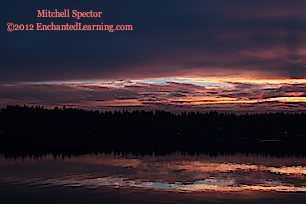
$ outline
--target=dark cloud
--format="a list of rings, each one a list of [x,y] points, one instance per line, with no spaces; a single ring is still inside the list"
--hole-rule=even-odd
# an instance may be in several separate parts
[[[0,82],[75,80],[106,79],[137,79],[161,77],[193,76],[223,76],[234,75],[258,77],[292,77],[301,78],[306,77],[305,64],[306,26],[305,1],[299,0],[269,0],[248,1],[237,0],[229,1],[225,0],[215,1],[129,1],[76,1],[67,0],[63,1],[10,1],[2,2],[0,9],[1,13],[0,52],[1,59],[0,70]],[[133,25],[134,31],[19,31],[8,32],[6,26],[8,22],[27,24],[36,23],[75,24],[76,21],[85,24],[96,24]],[[103,11],[102,18],[89,18],[79,20],[72,18],[37,18],[37,10],[44,9],[53,10],[74,9],[81,11]]]
[[[9,104],[44,105],[45,107],[66,106],[105,110],[124,109],[135,109],[139,108],[149,110],[162,109],[177,112],[184,110],[244,112],[306,111],[306,86],[304,82],[298,83],[285,82],[280,83],[246,80],[255,78],[270,79],[306,78],[306,15],[305,10],[306,4],[305,0],[258,0],[254,1],[234,0],[205,1],[199,0],[192,1],[172,0],[126,1],[122,0],[106,1],[64,0],[52,1],[19,1],[0,2],[0,100],[0,108]],[[62,24],[78,22],[84,24],[95,25],[103,23],[105,25],[133,25],[133,31],[19,31],[7,32],[7,26],[9,22],[20,24]],[[62,11],[66,9],[82,11],[103,11],[101,18],[37,18],[37,10],[45,9]],[[236,76],[242,80],[198,83],[191,80],[181,80],[182,76],[200,78],[215,77],[219,79]],[[162,82],[157,81],[162,78],[173,78]],[[150,83],[144,80],[154,78]]]
[[[192,111],[206,111],[215,110],[225,112],[243,112],[298,111],[306,111],[306,100],[305,96],[306,84],[273,84],[229,83],[220,85],[208,86],[201,86],[192,84],[175,82],[154,84],[141,81],[122,81],[110,81],[102,83],[90,83],[84,84],[80,83],[60,84],[12,84],[0,85],[0,107],[4,107],[8,104],[31,105],[40,105],[51,108],[55,106],[80,107],[89,109],[110,110],[115,110],[124,108],[135,109],[139,108],[149,110],[163,109],[169,111],[179,112],[187,110]]]

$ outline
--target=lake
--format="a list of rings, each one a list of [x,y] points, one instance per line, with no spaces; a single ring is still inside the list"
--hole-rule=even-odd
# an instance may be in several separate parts
[[[288,156],[281,157],[264,155],[228,154],[222,154],[212,156],[204,154],[200,155],[183,155],[178,152],[163,156],[149,155],[142,156],[138,155],[106,153],[67,156],[47,154],[40,156],[29,156],[13,158],[6,157],[3,153],[0,157],[0,203],[6,203],[143,203],[271,203],[304,203],[306,199],[306,157]]]

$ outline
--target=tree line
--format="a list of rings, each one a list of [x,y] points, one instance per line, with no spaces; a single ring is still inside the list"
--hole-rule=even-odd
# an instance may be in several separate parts
[[[239,115],[231,113],[220,113],[213,111],[204,113],[194,112],[183,112],[179,114],[158,110],[154,111],[109,111],[103,112],[76,108],[56,107],[52,109],[48,109],[38,106],[34,107],[22,106],[8,106],[0,110],[0,141],[2,149],[10,150],[14,147],[23,148],[40,148],[52,150],[59,148],[67,150],[73,149],[77,150],[84,149],[102,149],[110,148],[122,151],[147,152],[158,151],[186,151],[190,152],[213,151],[224,151],[263,152],[288,153],[292,152],[302,154],[306,151],[304,147],[306,140],[306,130],[305,126],[306,118],[306,113],[264,113]]]

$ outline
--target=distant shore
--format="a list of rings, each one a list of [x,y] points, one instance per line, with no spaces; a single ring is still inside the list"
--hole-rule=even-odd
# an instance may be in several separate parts
[[[306,114],[302,113],[294,114],[277,113],[244,115],[222,114],[215,112],[204,113],[184,112],[178,115],[169,112],[161,111],[150,112],[140,111],[107,112],[91,111],[63,107],[50,110],[39,107],[15,106],[8,106],[0,111],[0,152],[39,152],[57,152],[62,151],[67,152],[106,151],[111,150],[125,152],[131,152],[143,154],[148,154],[155,152],[165,153],[175,151],[180,151],[195,154],[202,152],[212,153],[217,152],[239,152],[284,155],[289,154],[306,155],[306,131],[305,127]]]

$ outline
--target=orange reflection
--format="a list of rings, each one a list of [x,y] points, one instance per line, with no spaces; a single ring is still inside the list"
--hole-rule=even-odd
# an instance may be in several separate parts
[[[245,171],[255,171],[253,170],[262,171],[268,171],[272,173],[282,174],[293,175],[306,175],[306,167],[304,166],[294,166],[288,167],[284,166],[280,167],[272,167],[261,165],[240,164],[228,163],[210,163],[196,162],[188,163],[184,162],[181,164],[174,167],[177,169],[190,171],[211,172],[231,172],[240,170]]]
[[[184,163],[181,165],[177,166],[178,169],[192,171],[211,172],[228,172],[240,170],[247,171],[256,170],[261,167],[259,167],[255,165],[242,164],[238,164],[226,163],[228,164],[222,163],[206,163],[198,162],[195,162],[191,163]]]
[[[270,192],[274,191],[285,192],[306,192],[306,188],[304,187],[286,186],[282,185],[278,186],[272,186],[256,185],[252,185],[232,186],[219,186],[201,185],[192,185],[194,186],[186,187],[179,190],[192,191],[208,191],[227,192],[231,192],[250,191],[255,191]]]
[[[90,179],[78,180],[80,181],[71,179],[63,181],[55,181],[61,184],[77,186],[87,184],[95,185],[99,186],[122,187],[132,187],[152,189],[161,190],[173,191],[186,192],[203,192],[207,191],[224,192],[231,192],[252,191],[271,192],[275,191],[282,192],[306,192],[306,187],[302,186],[298,187],[293,185],[286,185],[276,182],[259,184],[247,185],[234,185],[234,181],[216,181],[209,179],[198,181],[191,184],[184,184],[180,182],[170,183],[159,181],[148,181],[140,179],[134,179],[111,177],[106,177],[102,178]]]
[[[273,173],[284,174],[290,175],[293,174],[297,174],[295,175],[301,174],[306,175],[306,167],[298,166],[294,166],[296,167],[279,167],[281,168],[273,167],[269,167],[268,170]]]

